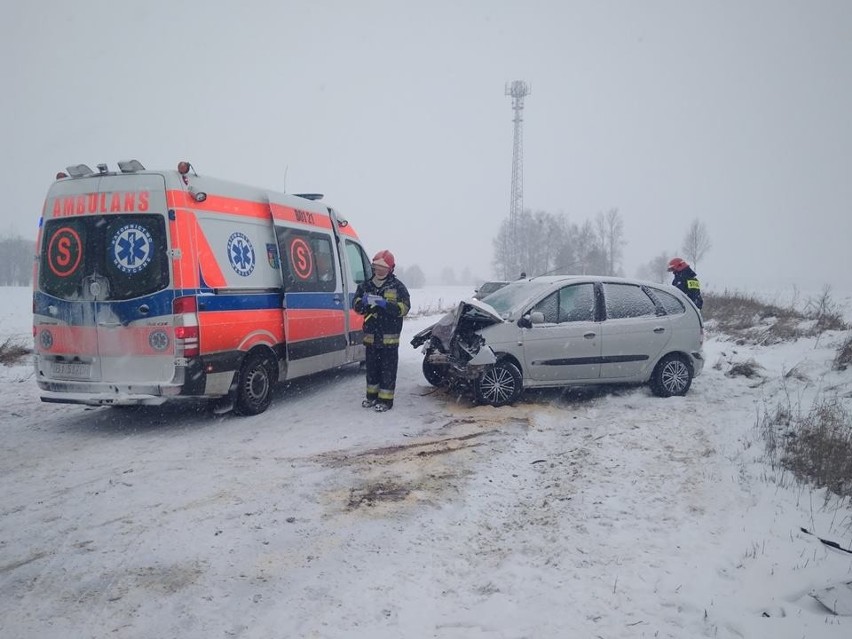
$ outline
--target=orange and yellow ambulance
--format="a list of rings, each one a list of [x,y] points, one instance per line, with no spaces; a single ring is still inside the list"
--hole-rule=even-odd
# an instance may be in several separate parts
[[[147,171],[136,159],[118,163],[118,171],[100,163],[95,170],[79,164],[59,173],[48,191],[39,228],[33,284],[35,370],[42,401],[96,405],[158,404],[177,398],[221,398],[241,414],[259,414],[268,408],[274,383],[287,380],[364,360],[361,317],[351,309],[356,285],[370,275],[370,262],[353,228],[317,194],[286,194],[198,175],[189,162],[180,162],[175,170]]]

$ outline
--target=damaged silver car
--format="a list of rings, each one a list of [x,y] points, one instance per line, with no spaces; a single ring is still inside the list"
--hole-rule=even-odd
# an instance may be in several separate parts
[[[478,402],[499,407],[516,401],[524,388],[553,387],[597,384],[649,384],[653,394],[662,397],[684,395],[703,368],[703,319],[694,304],[675,287],[636,280],[597,276],[547,276],[513,282],[488,296],[487,302],[472,299],[460,302],[457,308],[435,324],[415,335],[410,344],[424,349],[423,372],[427,381],[434,386],[463,386],[470,389]]]

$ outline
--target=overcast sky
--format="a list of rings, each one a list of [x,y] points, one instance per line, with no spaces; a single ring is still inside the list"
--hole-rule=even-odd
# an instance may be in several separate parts
[[[316,191],[349,218],[371,253],[388,247],[403,267],[418,264],[429,275],[447,266],[491,277],[492,241],[509,210],[513,114],[505,83],[521,79],[533,86],[524,111],[524,207],[564,214],[577,223],[614,207],[622,213],[627,241],[623,264],[627,276],[661,252],[677,254],[692,219],[704,221],[714,247],[696,268],[705,286],[849,286],[852,202],[852,3],[846,0],[626,1],[349,1],[223,0],[122,3],[109,1],[3,0],[0,27],[0,126],[2,130],[0,233],[34,237],[45,192],[57,171],[68,165],[136,158],[148,168],[171,168],[186,158],[202,173],[293,192]]]

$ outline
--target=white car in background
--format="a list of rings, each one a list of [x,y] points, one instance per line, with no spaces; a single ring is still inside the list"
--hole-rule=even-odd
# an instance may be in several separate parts
[[[424,347],[423,374],[432,385],[468,385],[479,403],[501,406],[516,401],[524,388],[551,387],[599,384],[649,384],[653,393],[661,397],[684,395],[703,368],[703,319],[692,301],[673,287],[637,280],[599,276],[546,276],[511,282],[481,301],[473,299],[460,302],[459,306],[432,326],[418,333],[411,341],[413,347]]]
[[[473,299],[481,299],[487,296],[505,286],[510,282],[507,281],[486,281],[477,288],[474,292]]]

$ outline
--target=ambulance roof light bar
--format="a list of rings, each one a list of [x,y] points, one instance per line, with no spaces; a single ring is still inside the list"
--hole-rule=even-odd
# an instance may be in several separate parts
[[[70,176],[75,178],[79,177],[83,177],[91,175],[94,175],[94,171],[91,168],[84,164],[77,164],[79,165],[70,166],[66,167],[67,172]]]
[[[143,171],[146,169],[138,160],[132,159],[130,160],[119,161],[118,165],[122,173],[131,173],[139,171]]]

